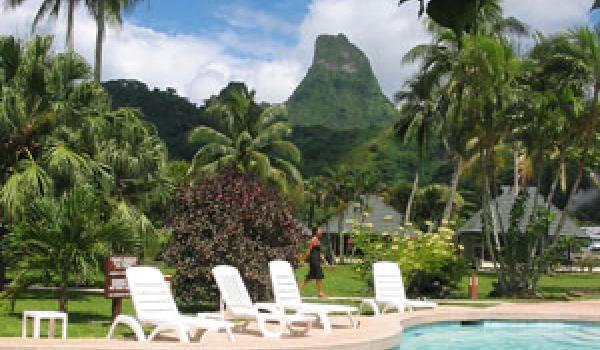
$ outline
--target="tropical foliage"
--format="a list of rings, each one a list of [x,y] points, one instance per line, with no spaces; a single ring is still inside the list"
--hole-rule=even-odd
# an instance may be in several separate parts
[[[290,194],[302,187],[302,176],[297,167],[301,161],[301,154],[294,144],[287,140],[291,133],[291,129],[283,117],[285,113],[284,107],[279,105],[264,107],[254,103],[254,91],[248,91],[244,88],[238,89],[232,88],[224,98],[211,101],[208,106],[208,112],[214,115],[218,122],[217,127],[199,126],[190,131],[189,138],[190,142],[202,145],[192,160],[189,172],[192,177],[202,177],[215,175],[221,169],[234,166],[244,173],[254,174],[266,184],[277,188],[283,193]]]
[[[182,187],[176,196],[174,213],[171,224],[173,235],[166,252],[167,260],[176,266],[177,270],[174,280],[175,295],[185,304],[196,304],[200,301],[218,302],[218,294],[210,271],[214,266],[225,264],[238,267],[243,278],[254,300],[264,300],[268,299],[268,261],[280,258],[295,263],[302,234],[301,227],[294,217],[291,207],[276,193],[263,186],[260,181],[247,174],[242,174],[237,168],[229,168],[216,177],[203,180],[191,186]]]
[[[25,262],[38,266],[41,262],[38,258],[43,250],[24,249],[29,239],[47,240],[55,234],[56,245],[67,245],[81,239],[81,246],[71,254],[71,259],[78,259],[78,266],[93,266],[99,247],[84,240],[85,235],[95,236],[98,244],[107,243],[99,232],[85,232],[89,227],[80,222],[85,216],[68,212],[79,204],[88,206],[88,216],[100,215],[96,222],[98,231],[107,225],[124,224],[122,231],[130,232],[132,241],[152,232],[153,226],[146,214],[167,203],[172,187],[163,170],[166,160],[166,150],[153,127],[139,120],[139,111],[131,109],[111,110],[107,96],[102,87],[91,81],[91,71],[82,59],[72,53],[52,54],[52,37],[35,37],[30,43],[24,44],[10,37],[0,39],[4,60],[0,60],[2,81],[2,95],[0,101],[0,148],[1,156],[0,201],[2,208],[1,220],[7,224],[12,237],[21,236],[22,240],[12,240],[12,244],[23,244],[22,249],[10,248],[20,252],[17,271],[26,268]],[[62,286],[74,271],[63,269],[68,263],[64,261],[47,265],[60,280],[32,278],[49,276],[33,273],[13,280],[9,291],[18,291],[32,283],[54,281]],[[46,223],[54,227],[53,233],[44,232],[44,226],[32,225],[32,212],[44,213],[52,210],[57,212]],[[108,245],[104,253],[116,251],[116,246]],[[90,203],[88,197],[97,196],[97,202]],[[114,230],[115,237],[119,237],[118,230]],[[61,308],[67,307],[62,299]],[[62,230],[63,235],[56,234]]]
[[[104,258],[111,253],[132,253],[138,242],[132,222],[121,212],[121,208],[111,207],[93,187],[86,185],[71,189],[59,198],[47,196],[38,198],[27,204],[27,216],[12,227],[11,233],[5,238],[4,251],[9,264],[13,267],[14,276],[8,295],[14,299],[25,288],[36,283],[59,286],[59,310],[67,310],[67,287],[74,284],[88,283],[104,262]]]
[[[540,193],[547,193],[551,204],[560,179],[562,189],[566,191],[566,163],[577,164],[577,169],[558,224],[554,232],[530,235],[532,247],[542,247],[540,251],[531,251],[529,263],[536,257],[556,252],[560,232],[568,214],[572,211],[573,202],[587,168],[593,169],[591,162],[593,151],[596,147],[598,86],[596,77],[597,67],[598,30],[580,28],[548,38],[538,34],[533,50],[526,58],[517,55],[510,39],[512,34],[523,34],[527,32],[526,26],[514,19],[502,17],[502,10],[497,1],[478,1],[479,8],[473,13],[467,11],[458,16],[452,10],[447,13],[458,27],[438,17],[435,1],[430,1],[427,9],[431,19],[454,31],[446,31],[430,24],[435,39],[433,44],[419,45],[409,52],[404,60],[421,63],[421,69],[403,96],[417,96],[405,104],[407,122],[403,124],[406,136],[413,126],[416,140],[424,140],[426,133],[423,111],[431,110],[439,128],[433,132],[443,140],[446,151],[456,162],[448,203],[452,203],[459,175],[478,164],[476,180],[480,189],[483,212],[483,239],[498,275],[498,292],[510,294],[535,289],[535,279],[530,279],[524,286],[516,282],[519,273],[528,276],[523,270],[514,267],[514,232],[496,219],[501,216],[493,200],[498,194],[502,169],[499,165],[509,152],[513,152],[513,192],[517,197],[521,186],[536,186],[534,198],[539,198]],[[545,209],[534,203],[533,213],[529,219],[533,223],[546,221]],[[442,221],[448,220],[452,211],[452,205],[447,205]],[[553,174],[551,184],[542,181],[547,173]],[[471,16],[470,25],[465,26],[461,16]],[[450,6],[473,6],[464,0]]]
[[[368,223],[353,223],[352,238],[357,250],[363,253],[362,261],[357,267],[366,278],[370,278],[373,263],[379,261],[393,261],[398,262],[405,280],[405,285],[408,293],[414,295],[447,296],[467,272],[467,264],[460,256],[459,252],[462,247],[454,244],[455,235],[453,230],[443,226],[432,232],[422,232],[409,225],[403,226],[399,231],[391,232],[372,232],[368,227]]]

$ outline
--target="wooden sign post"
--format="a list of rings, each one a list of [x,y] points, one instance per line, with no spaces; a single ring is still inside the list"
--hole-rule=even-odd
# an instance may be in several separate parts
[[[104,294],[105,298],[112,299],[112,316],[113,320],[121,313],[122,299],[129,297],[129,291],[125,274],[125,272],[128,267],[136,266],[138,263],[138,258],[134,256],[111,256],[106,259],[105,266],[105,283]]]

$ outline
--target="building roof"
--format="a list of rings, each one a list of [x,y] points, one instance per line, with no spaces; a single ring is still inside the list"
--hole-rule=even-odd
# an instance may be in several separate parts
[[[344,214],[342,232],[350,232],[352,229],[352,219],[356,219],[360,222],[373,224],[370,228],[373,232],[388,232],[397,231],[402,223],[402,214],[398,213],[394,208],[384,202],[382,197],[375,195],[366,195],[361,197],[362,205],[349,205]],[[325,228],[326,232],[339,232],[338,223],[339,225],[339,217],[335,216],[326,223]],[[368,215],[364,216],[365,211]]]
[[[502,186],[503,193],[492,201],[492,206],[498,201],[498,210],[503,229],[507,229],[509,226],[510,213],[515,200],[514,194],[511,186]],[[458,229],[458,233],[481,232],[482,228],[481,216],[482,210],[480,210],[467,221],[463,226]],[[574,235],[577,237],[589,237],[589,235],[575,224],[576,223],[568,216],[561,231],[561,235]],[[527,218],[531,215],[534,205],[535,187],[529,187],[528,190],[529,197],[526,202],[525,207],[525,216],[520,225],[523,230],[527,224]],[[560,218],[561,211],[551,204],[550,210],[554,215],[554,219],[550,226],[549,234],[554,234]],[[538,207],[545,207],[546,203],[545,198],[539,193],[537,203]]]

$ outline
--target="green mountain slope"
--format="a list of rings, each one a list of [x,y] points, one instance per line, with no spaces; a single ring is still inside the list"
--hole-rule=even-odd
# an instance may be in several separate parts
[[[320,35],[316,41],[313,62],[305,77],[289,99],[287,103],[290,121],[295,125],[310,126],[319,125],[334,129],[350,129],[390,125],[395,119],[395,110],[389,100],[384,96],[374,75],[367,57],[341,33],[336,36],[330,35]]]
[[[379,173],[383,182],[389,184],[401,182],[412,182],[417,168],[417,149],[414,143],[405,144],[395,134],[393,128],[389,127],[381,131],[354,148],[341,157],[340,162],[351,168],[369,170]],[[420,175],[422,183],[448,183],[452,174],[452,168],[445,158],[442,143],[432,143],[426,156],[421,175]]]
[[[159,135],[165,142],[168,148],[170,159],[183,159],[190,160],[198,148],[187,143],[187,135],[193,127],[210,121],[201,108],[192,103],[187,99],[176,94],[175,89],[168,89],[164,91],[157,89],[149,90],[146,84],[135,80],[114,80],[103,83],[103,85],[111,97],[113,108],[122,107],[133,107],[140,108],[146,120],[151,122],[156,126]]]

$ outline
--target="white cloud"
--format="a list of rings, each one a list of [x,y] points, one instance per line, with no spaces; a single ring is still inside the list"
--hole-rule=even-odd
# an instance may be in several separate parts
[[[127,21],[121,30],[113,29],[108,30],[104,59],[104,79],[138,79],[156,87],[174,87],[181,94],[198,103],[217,92],[231,80],[243,80],[256,90],[259,99],[275,102],[284,101],[293,91],[304,75],[312,59],[315,37],[323,33],[332,34],[343,33],[368,56],[385,93],[391,95],[415,69],[401,64],[401,58],[407,50],[417,44],[429,40],[417,15],[417,0],[398,7],[396,0],[313,0],[302,23],[296,28],[274,16],[258,12],[254,19],[248,8],[231,8],[229,14],[222,19],[232,27],[212,36],[189,36],[158,32]],[[547,33],[556,32],[588,21],[590,0],[505,0],[505,15],[514,16]],[[26,2],[15,11],[0,11],[0,34],[15,34],[24,38],[29,36],[31,22],[39,5],[39,0]],[[75,26],[76,50],[92,63],[95,40],[95,25],[84,9],[77,10]],[[53,32],[57,35],[56,46],[63,49],[65,19],[61,16],[55,23],[43,24],[41,32]],[[298,42],[290,47],[271,37],[279,32],[288,36],[297,36]],[[265,35],[253,35],[252,31],[256,31]],[[254,50],[255,55],[247,55]]]
[[[226,23],[230,26],[243,29],[256,29],[267,32],[275,32],[285,34],[294,34],[297,29],[295,26],[288,22],[273,15],[254,8],[250,8],[239,4],[234,5],[226,5],[217,13],[217,17],[224,19]]]
[[[590,9],[593,1],[588,0],[504,0],[505,16],[513,16],[530,25],[532,29],[541,31],[547,34],[552,34],[579,25],[585,25],[589,20]]]
[[[162,33],[126,22],[120,30],[113,28],[108,30],[104,53],[103,79],[138,79],[152,86],[163,88],[173,87],[181,94],[188,97],[193,101],[199,102],[218,92],[231,80],[243,80],[252,88],[257,89],[257,99],[275,102],[285,101],[302,76],[301,63],[284,58],[273,60],[245,59],[227,53],[227,43],[214,39],[208,39],[190,36]],[[29,35],[31,21],[39,5],[38,2],[27,2],[15,11],[3,11],[0,15],[0,34],[15,34],[26,39]],[[95,43],[95,23],[81,7],[77,12],[75,23],[75,45],[77,52],[83,55],[89,62],[93,62]],[[56,35],[55,46],[59,49],[63,48],[65,30],[63,17],[59,17],[55,26],[44,25],[40,32],[52,32]]]

